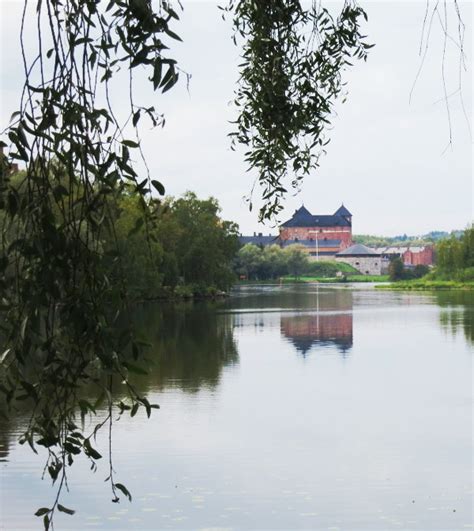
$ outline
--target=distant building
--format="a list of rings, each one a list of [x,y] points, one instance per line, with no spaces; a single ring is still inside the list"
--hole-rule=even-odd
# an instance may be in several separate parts
[[[382,255],[383,265],[383,269],[388,268],[388,265],[391,259],[398,257],[402,260],[405,266],[425,265],[430,266],[434,264],[434,249],[432,245],[428,245],[424,246],[402,246],[380,247],[373,250]]]
[[[303,206],[297,210],[291,218],[280,226],[279,238],[280,244],[283,247],[294,244],[301,244],[306,248],[309,255],[314,259],[324,258],[329,259],[334,258],[337,253],[348,247],[352,244],[352,215],[344,205],[342,205],[333,215],[313,215]]]
[[[355,244],[336,254],[336,261],[346,263],[358,270],[361,274],[368,275],[382,275],[382,255],[375,250],[361,244]]]
[[[269,234],[270,235],[263,235],[263,233],[256,233],[254,232],[253,236],[245,236],[241,235],[239,238],[241,245],[252,244],[256,245],[260,247],[263,247],[274,244],[279,244],[278,236]]]
[[[277,244],[284,248],[290,245],[297,244],[304,246],[309,256],[314,260],[319,259],[333,259],[338,252],[352,245],[352,215],[345,206],[341,206],[333,215],[313,215],[303,206],[297,210],[291,218],[280,226],[278,236],[269,235],[265,236],[261,233],[256,233],[252,236],[240,236],[240,243],[244,245],[249,243],[263,247],[272,244]]]

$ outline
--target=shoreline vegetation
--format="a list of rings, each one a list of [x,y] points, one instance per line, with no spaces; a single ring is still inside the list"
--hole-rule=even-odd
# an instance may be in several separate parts
[[[474,281],[466,282],[451,280],[440,280],[418,279],[420,280],[415,280],[395,282],[374,286],[378,289],[406,291],[427,291],[450,290],[474,290]]]
[[[278,284],[315,282],[324,284],[335,283],[340,284],[363,283],[374,283],[376,289],[407,291],[474,290],[474,226],[469,226],[460,235],[454,234],[449,238],[441,240],[436,244],[436,266],[431,269],[423,265],[418,265],[413,268],[406,268],[401,259],[397,257],[391,261],[388,268],[388,275],[363,275],[351,266],[340,262],[330,261],[309,262],[301,246],[293,245],[282,250],[275,245],[261,249],[251,244],[244,245],[238,252],[234,271],[242,276],[238,284],[267,283]]]
[[[474,226],[470,225],[459,238],[454,235],[449,239],[441,240],[436,246],[436,267],[425,275],[417,279],[407,279],[402,264],[393,261],[389,267],[391,284],[376,287],[380,289],[422,291],[453,290],[474,290]]]

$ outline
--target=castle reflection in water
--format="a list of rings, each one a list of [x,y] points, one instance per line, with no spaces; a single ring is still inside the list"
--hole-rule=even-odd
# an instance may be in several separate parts
[[[353,317],[352,312],[348,313],[335,313],[310,315],[282,316],[280,322],[281,330],[281,334],[291,342],[299,353],[305,356],[313,349],[317,347],[329,347],[334,346],[345,357],[353,344]]]
[[[314,350],[323,349],[336,351],[346,358],[353,345],[353,291],[349,289],[330,289],[316,286],[304,287],[300,286],[279,288],[269,286],[262,290],[253,292],[251,287],[240,291],[240,298],[234,299],[233,306],[244,313],[234,315],[234,326],[238,328],[253,326],[259,329],[279,328],[282,338],[291,344],[300,355],[305,356]]]

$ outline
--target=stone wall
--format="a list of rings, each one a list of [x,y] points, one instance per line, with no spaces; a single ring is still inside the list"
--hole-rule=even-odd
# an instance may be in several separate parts
[[[346,263],[352,266],[358,270],[361,274],[368,275],[382,275],[382,256],[336,256],[336,261]]]

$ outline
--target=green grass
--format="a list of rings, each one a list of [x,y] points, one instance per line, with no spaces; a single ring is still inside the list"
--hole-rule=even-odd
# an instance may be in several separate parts
[[[337,264],[336,265],[340,272],[352,274],[350,273],[358,274],[359,272],[358,270],[349,264],[341,262],[337,262],[335,261],[331,263]]]
[[[419,279],[415,280],[393,282],[389,284],[377,286],[378,289],[398,290],[417,291],[424,291],[447,290],[457,289],[468,290],[474,290],[474,281],[469,281],[465,282],[449,280],[427,280]]]
[[[311,276],[305,275],[300,277],[295,281],[304,282],[334,283],[368,282],[387,282],[389,279],[388,275],[367,275],[357,274],[357,275],[349,275],[345,281],[342,277],[321,277]],[[284,282],[294,282],[295,280],[293,276],[287,276],[283,278]]]
[[[389,280],[389,276],[387,275],[366,275],[359,274],[355,275],[351,275],[347,277],[347,281],[350,282],[388,282]]]

